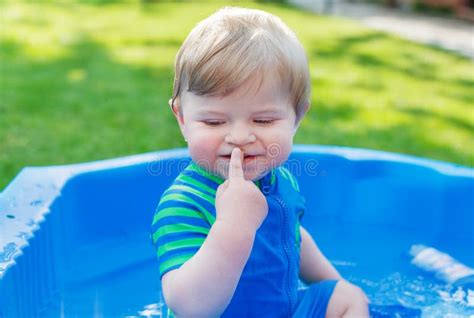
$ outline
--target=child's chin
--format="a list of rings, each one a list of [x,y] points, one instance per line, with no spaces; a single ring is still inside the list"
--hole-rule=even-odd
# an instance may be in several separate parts
[[[262,173],[258,173],[258,171],[244,171],[244,176],[245,180],[254,181],[255,181],[261,178],[263,175]],[[224,179],[228,179],[228,173],[227,171],[218,174]]]
[[[244,178],[247,180],[251,181],[255,181],[259,179],[261,177],[257,174],[253,173],[244,173]]]
[[[250,171],[245,171],[244,174],[245,179],[251,181],[255,181],[261,178],[265,175],[265,171],[257,171],[254,170]]]

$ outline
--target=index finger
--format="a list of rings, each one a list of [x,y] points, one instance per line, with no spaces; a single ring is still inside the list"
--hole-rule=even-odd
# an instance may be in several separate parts
[[[242,153],[240,149],[235,147],[232,151],[230,161],[228,175],[228,179],[244,178],[243,177],[244,175],[242,167]]]

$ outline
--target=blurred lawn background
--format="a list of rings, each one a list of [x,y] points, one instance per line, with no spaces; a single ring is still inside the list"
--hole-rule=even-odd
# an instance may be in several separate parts
[[[185,37],[195,24],[229,1],[162,3],[123,2],[103,4],[93,1],[50,3],[3,1],[0,5],[0,190],[25,166],[75,163],[186,146],[167,104],[172,90],[174,56]],[[318,16],[287,5],[236,1],[231,4],[263,9],[280,16],[299,36],[309,55],[313,89],[312,106],[296,137],[295,143],[340,145],[384,150],[432,158],[470,166],[474,166],[474,110],[474,64],[470,60],[442,50],[409,42],[387,34],[365,28],[354,22],[338,18]]]

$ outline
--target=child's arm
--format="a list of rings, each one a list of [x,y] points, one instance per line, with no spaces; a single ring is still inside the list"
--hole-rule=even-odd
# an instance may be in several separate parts
[[[267,215],[268,207],[265,198],[258,188],[250,181],[245,180],[243,176],[241,151],[237,148],[232,151],[228,179],[218,188],[216,196],[216,219],[205,241],[197,253],[178,269],[166,273],[162,279],[163,293],[167,304],[177,317],[216,317],[221,315],[231,300],[243,269],[250,255],[256,232]]]
[[[368,307],[367,305],[369,301],[367,297],[360,288],[344,280],[319,249],[309,233],[302,227],[300,227],[302,240],[301,249],[300,278],[307,283],[311,283],[329,279],[334,280],[339,280],[329,302],[326,313],[327,317],[369,317]]]
[[[322,253],[319,249],[309,233],[301,226],[300,228],[301,232],[301,236],[300,267],[300,278],[306,283],[310,283],[328,279],[342,280],[342,277]]]

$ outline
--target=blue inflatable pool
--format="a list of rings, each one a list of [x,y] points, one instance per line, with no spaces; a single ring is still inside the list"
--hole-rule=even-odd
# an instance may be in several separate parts
[[[153,246],[150,239],[150,225],[153,213],[162,192],[189,161],[185,148],[75,165],[25,168],[0,195],[0,317],[160,317],[163,304]],[[300,145],[295,147],[287,165],[298,178],[308,206],[303,222],[330,260],[347,279],[361,286],[370,297],[373,317],[391,317],[407,315],[430,317],[441,317],[446,314],[462,317],[474,314],[474,304],[466,294],[460,296],[460,290],[413,266],[408,252],[413,244],[429,245],[447,253],[468,266],[474,267],[474,169],[402,155],[360,149]]]

